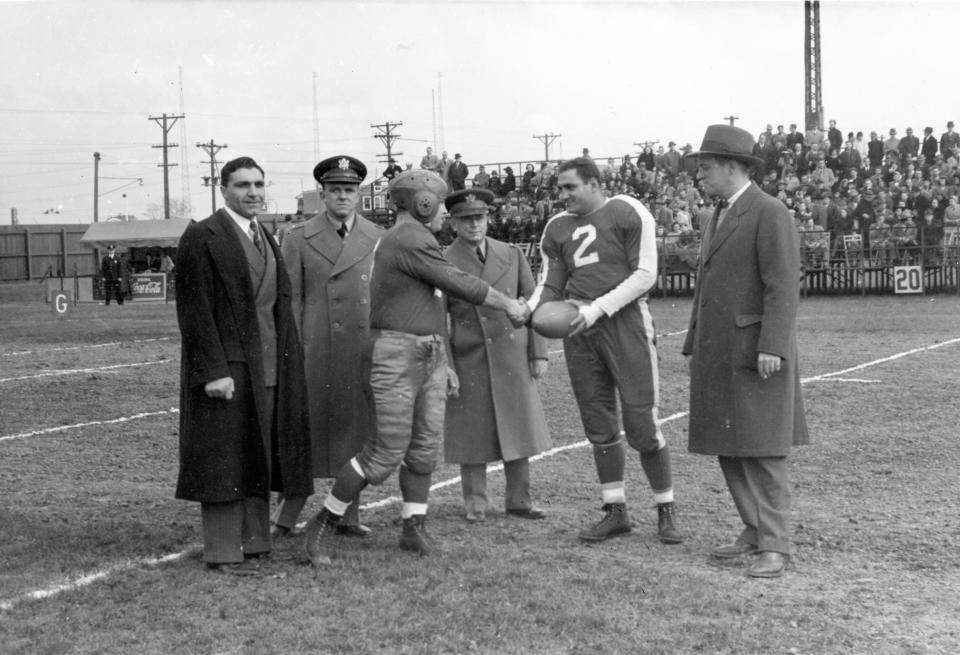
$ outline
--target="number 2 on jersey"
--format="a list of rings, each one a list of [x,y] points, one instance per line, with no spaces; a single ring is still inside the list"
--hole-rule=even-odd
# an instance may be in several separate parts
[[[599,254],[596,252],[585,254],[586,249],[596,240],[597,236],[595,225],[587,224],[578,227],[571,233],[571,240],[576,241],[582,236],[583,238],[573,255],[574,268],[578,268],[587,265],[599,262]]]

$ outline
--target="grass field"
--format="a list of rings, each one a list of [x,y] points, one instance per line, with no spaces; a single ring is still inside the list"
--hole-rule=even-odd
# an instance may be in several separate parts
[[[599,492],[557,343],[542,390],[555,446],[570,446],[533,464],[534,492],[550,518],[532,523],[495,513],[485,524],[470,527],[461,518],[458,481],[433,491],[429,524],[443,551],[423,559],[396,550],[397,480],[364,493],[364,521],[376,531],[367,541],[344,540],[331,569],[315,571],[301,563],[272,563],[267,577],[250,581],[205,572],[197,554],[199,507],[172,499],[177,470],[178,340],[174,305],[81,306],[68,318],[57,320],[30,285],[0,286],[0,653],[695,653],[960,653],[960,500],[957,392],[960,387],[960,299],[954,296],[805,299],[801,305],[799,348],[813,445],[794,451],[796,555],[785,579],[764,581],[745,578],[745,562],[711,563],[708,550],[734,536],[739,523],[715,460],[686,454],[686,411],[687,381],[680,346],[690,300],[654,300],[651,307],[661,333],[662,416],[672,455],[684,545],[664,547],[655,538],[655,512],[635,452],[628,463],[628,494],[636,530],[627,537],[588,547],[576,542],[577,529],[598,517]],[[442,465],[434,478],[438,484],[456,478],[454,467]],[[501,505],[502,475],[490,475],[494,502]]]

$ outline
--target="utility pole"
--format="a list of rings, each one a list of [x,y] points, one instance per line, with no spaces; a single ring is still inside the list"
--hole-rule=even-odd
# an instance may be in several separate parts
[[[432,113],[433,141],[432,144],[434,150],[437,150],[438,135],[437,120],[437,113],[436,90],[431,89]]]
[[[164,215],[165,219],[170,219],[169,184],[169,168],[178,165],[169,163],[168,153],[168,149],[174,147],[178,147],[178,144],[172,144],[168,143],[168,134],[178,119],[183,119],[184,115],[168,115],[165,113],[160,117],[151,116],[147,118],[161,126],[163,134],[163,141],[162,145],[154,145],[153,148],[163,148],[163,163],[156,166],[163,168],[164,197]]]
[[[210,177],[203,176],[204,186],[210,187],[211,191],[212,213],[216,213],[216,188],[219,182],[216,165],[217,165],[216,155],[221,149],[229,147],[227,144],[216,144],[212,138],[209,143],[197,143],[196,146],[204,150],[209,158],[209,162],[200,162],[210,164]]]
[[[646,148],[651,147],[659,143],[659,140],[648,140],[641,142],[634,142],[633,145],[641,150],[637,154],[642,154],[642,153]]]
[[[182,206],[188,217],[192,217],[192,202],[189,179],[190,179],[188,153],[184,147],[181,151],[181,196]],[[185,116],[185,107],[183,83],[183,65],[178,66],[179,80],[179,96],[180,102],[179,107],[181,116]],[[180,124],[180,139],[183,144],[187,143],[186,123],[184,118]]]
[[[94,184],[93,191],[94,198],[93,217],[93,222],[98,223],[99,188],[99,172],[100,152],[93,152],[94,162],[94,173],[93,180]]]
[[[533,135],[532,138],[540,140],[544,145],[545,153],[544,160],[549,162],[549,148],[552,143],[558,138],[562,136],[562,134],[558,134],[548,133],[550,134],[537,135]]]
[[[725,115],[724,120],[728,120],[731,126],[735,126],[735,121],[739,119],[739,116],[731,115],[730,116],[726,116]]]
[[[439,126],[438,130],[439,142],[435,145],[439,146],[439,150],[442,151],[446,149],[445,139],[443,114],[442,93],[442,73],[438,72],[437,91],[437,114]]]
[[[378,130],[374,137],[382,142],[386,149],[386,154],[381,154],[377,157],[386,157],[385,161],[389,164],[390,159],[395,155],[403,155],[402,152],[393,153],[392,150],[393,143],[401,136],[391,131],[395,128],[403,125],[403,122],[390,122],[388,121],[383,124],[371,124],[371,128]]]
[[[820,14],[819,0],[806,0],[805,4],[805,25],[804,48],[805,70],[805,127],[806,131],[815,130],[823,130],[823,119],[824,111],[822,97]]]

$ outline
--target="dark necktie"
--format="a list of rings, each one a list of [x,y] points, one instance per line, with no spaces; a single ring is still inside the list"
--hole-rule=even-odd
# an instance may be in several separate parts
[[[481,247],[478,246],[476,249],[476,253],[481,263],[485,263],[485,256]]]
[[[249,233],[252,240],[259,253],[263,255],[263,247],[261,238],[259,232],[258,225],[255,219],[251,219],[249,226]]]
[[[719,228],[725,216],[729,203],[727,200],[723,199],[718,201],[717,206],[715,230]]]
[[[336,230],[338,234],[342,241],[343,240],[345,239],[347,233],[347,229],[345,223],[341,223],[340,227]]]

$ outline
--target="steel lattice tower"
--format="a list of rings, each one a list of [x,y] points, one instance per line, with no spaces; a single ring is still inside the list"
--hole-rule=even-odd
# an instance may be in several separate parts
[[[823,111],[821,77],[820,16],[819,0],[805,0],[805,35],[804,46],[805,68],[805,130],[817,129],[823,130]]]

